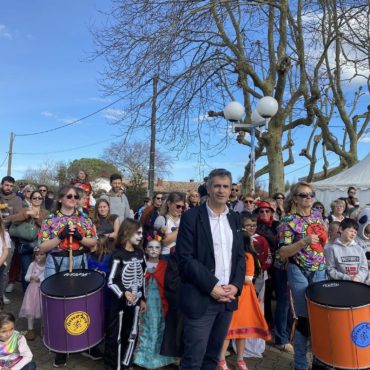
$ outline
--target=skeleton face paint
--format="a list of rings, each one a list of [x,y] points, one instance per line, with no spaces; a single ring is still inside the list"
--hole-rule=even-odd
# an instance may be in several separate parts
[[[146,248],[146,252],[149,258],[158,259],[161,252],[161,245],[159,241],[155,240],[151,240],[148,244]]]
[[[143,231],[141,227],[132,235],[132,237],[130,239],[131,244],[134,246],[135,246],[139,245],[142,239],[143,235],[142,236]]]

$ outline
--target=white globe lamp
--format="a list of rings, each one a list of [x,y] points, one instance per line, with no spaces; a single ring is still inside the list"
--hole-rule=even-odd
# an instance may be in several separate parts
[[[243,105],[238,102],[234,101],[230,103],[224,108],[224,116],[228,121],[235,122],[241,121],[245,113],[245,109]]]
[[[278,102],[272,97],[268,96],[261,98],[256,107],[257,112],[261,117],[265,119],[273,117],[277,112],[278,110]]]

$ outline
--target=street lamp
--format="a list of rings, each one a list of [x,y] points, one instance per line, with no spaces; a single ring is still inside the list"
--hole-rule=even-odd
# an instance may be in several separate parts
[[[237,129],[240,131],[246,131],[247,128],[250,128],[251,144],[251,151],[250,158],[251,168],[250,175],[251,179],[250,184],[250,191],[253,195],[255,192],[255,134],[256,127],[265,126],[268,130],[268,121],[278,112],[278,102],[272,97],[268,96],[261,99],[258,103],[255,110],[251,113],[251,124],[242,123],[242,119],[245,113],[245,109],[243,105],[235,101],[232,102],[227,105],[222,113],[209,112],[209,116],[223,116],[228,120],[232,122],[233,130]]]

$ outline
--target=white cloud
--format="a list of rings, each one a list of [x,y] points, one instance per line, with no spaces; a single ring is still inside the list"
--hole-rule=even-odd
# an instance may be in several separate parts
[[[126,115],[126,111],[121,109],[108,108],[103,111],[103,117],[109,120],[114,121],[118,121],[123,119]]]
[[[0,23],[0,38],[5,38],[9,40],[12,40],[13,38],[9,31],[7,29],[5,25],[1,25]]]
[[[77,120],[77,118],[71,117],[62,117],[57,114],[48,111],[45,111],[41,112],[41,115],[45,117],[54,119],[59,122],[65,124],[71,123]]]
[[[370,136],[367,134],[364,135],[363,134],[359,140],[359,143],[366,143],[364,144],[370,143]]]

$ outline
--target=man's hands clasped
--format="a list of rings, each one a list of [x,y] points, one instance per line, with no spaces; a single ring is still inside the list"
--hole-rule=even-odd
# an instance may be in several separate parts
[[[216,285],[213,289],[210,294],[212,298],[219,302],[230,302],[236,299],[236,295],[238,291],[238,290],[234,285],[230,284],[226,285],[222,286]]]

